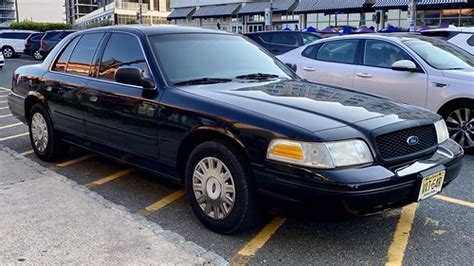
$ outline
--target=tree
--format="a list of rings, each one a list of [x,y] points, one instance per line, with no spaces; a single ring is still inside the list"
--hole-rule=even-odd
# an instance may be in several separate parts
[[[71,29],[71,25],[63,23],[51,23],[35,22],[27,20],[24,20],[24,21],[16,23],[11,23],[10,28],[13,29],[29,30],[40,31],[44,32],[45,31],[52,30]]]

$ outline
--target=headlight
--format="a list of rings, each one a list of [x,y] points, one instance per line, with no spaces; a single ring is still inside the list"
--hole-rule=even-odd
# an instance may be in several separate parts
[[[270,144],[267,151],[267,158],[272,160],[309,167],[318,168],[331,168],[369,163],[373,162],[373,158],[369,149],[365,142],[361,140],[349,140],[321,143],[302,142],[282,139],[275,139]]]
[[[445,141],[449,138],[449,135],[446,124],[444,120],[440,120],[434,123],[437,136],[437,138],[438,144],[439,144]]]

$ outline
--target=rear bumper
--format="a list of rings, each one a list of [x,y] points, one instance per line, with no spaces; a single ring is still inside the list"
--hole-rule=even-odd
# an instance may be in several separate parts
[[[437,171],[446,170],[443,188],[457,177],[462,167],[464,154],[463,149],[453,141],[449,140],[439,146],[438,150],[431,158],[427,158],[396,169],[390,169],[379,165],[375,165],[366,167],[319,171],[297,168],[270,162],[265,168],[254,168],[257,178],[257,185],[260,193],[269,196],[285,200],[302,203],[309,203],[335,201],[340,201],[349,210],[360,213],[371,212],[393,207],[399,207],[417,201],[422,178]]]
[[[31,48],[27,48],[23,50],[23,53],[26,55],[30,55],[30,56],[34,54],[32,53],[36,50]]]
[[[27,124],[27,122],[25,116],[25,110],[24,106],[25,98],[22,96],[10,91],[10,92],[7,97],[8,101],[8,104],[11,114],[24,123]]]

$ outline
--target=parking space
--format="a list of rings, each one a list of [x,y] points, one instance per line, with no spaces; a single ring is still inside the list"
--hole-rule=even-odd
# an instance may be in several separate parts
[[[230,236],[216,234],[203,227],[193,215],[186,198],[183,188],[161,178],[78,148],[72,148],[70,153],[60,161],[55,163],[46,163],[39,160],[31,151],[27,127],[10,115],[5,98],[13,70],[21,65],[35,62],[19,58],[18,60],[7,60],[7,65],[0,73],[0,91],[0,145],[7,147],[41,164],[98,193],[109,200],[125,207],[131,212],[141,214],[165,228],[171,230],[207,249],[214,251],[232,263],[267,264],[285,265],[294,264],[384,264],[388,262],[396,264],[419,264],[423,265],[444,264],[466,265],[471,263],[474,256],[474,231],[471,227],[474,223],[474,156],[466,156],[464,166],[460,176],[442,193],[445,198],[434,198],[400,209],[386,211],[365,217],[333,217],[330,210],[315,212],[303,209],[290,212],[279,209],[268,209],[260,224],[252,231]]]

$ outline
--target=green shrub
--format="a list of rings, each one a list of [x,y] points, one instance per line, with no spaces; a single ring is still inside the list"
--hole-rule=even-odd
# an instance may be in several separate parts
[[[71,25],[63,23],[53,23],[35,22],[27,20],[17,23],[11,23],[10,28],[12,29],[31,30],[44,32],[45,31],[52,30],[71,29]]]

